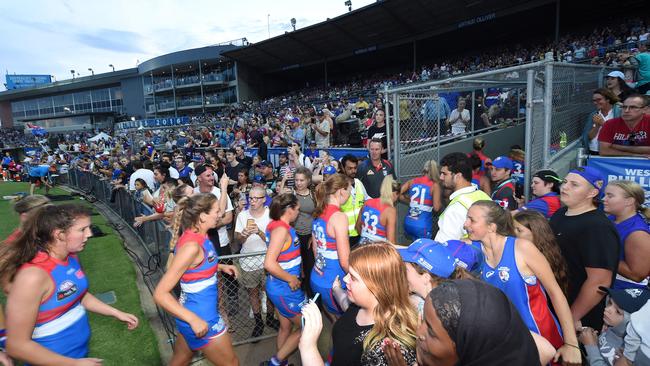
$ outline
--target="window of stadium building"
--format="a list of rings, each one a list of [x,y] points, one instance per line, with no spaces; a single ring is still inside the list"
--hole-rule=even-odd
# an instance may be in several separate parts
[[[12,102],[12,114],[15,118],[80,113],[116,111],[121,113],[122,107],[122,99],[123,95],[120,88],[106,88],[95,90],[89,90],[73,93],[16,102]]]

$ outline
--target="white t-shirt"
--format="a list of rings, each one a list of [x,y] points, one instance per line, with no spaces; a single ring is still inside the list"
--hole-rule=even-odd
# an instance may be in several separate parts
[[[318,131],[314,130],[315,140],[316,144],[318,148],[326,148],[330,146],[330,127],[329,123],[327,119],[322,119],[324,120],[317,124],[318,128],[324,132],[328,132],[326,136],[321,135]]]
[[[177,169],[173,167],[169,167],[169,176],[174,179],[179,179],[179,173]]]
[[[140,178],[144,180],[148,186],[151,188],[155,187],[155,182],[154,175],[153,171],[147,169],[141,168],[143,169],[138,169],[131,174],[129,181],[129,191],[135,191],[135,180]]]
[[[226,226],[221,226],[218,230],[220,245],[222,247],[226,247],[229,243],[229,239],[227,231]],[[216,196],[218,200],[221,198],[221,193],[219,188],[213,186],[211,193]],[[227,206],[225,212],[229,212],[233,211],[233,206],[230,198],[226,198],[227,202]],[[201,193],[198,186],[194,188],[194,193]]]
[[[466,127],[470,120],[470,114],[469,110],[465,109],[459,114],[458,109],[454,109],[450,115],[449,120],[454,121],[451,126],[451,131],[454,135],[458,134],[462,134],[466,132]]]
[[[599,130],[593,139],[590,140],[589,145],[589,150],[592,151],[599,152],[599,144],[598,137],[600,130],[599,128]],[[602,111],[598,111],[598,115],[600,115],[606,121],[607,121],[613,118],[613,109],[610,109],[610,110],[606,116],[602,114]]]
[[[258,227],[264,233],[271,220],[269,216],[269,209],[265,206],[264,213],[258,218],[256,218],[251,215],[250,210],[245,210],[239,213],[236,220],[234,233],[242,233],[246,227],[249,219],[253,219]],[[241,253],[247,253],[258,252],[267,250],[266,242],[257,233],[249,236],[243,244],[241,249]],[[259,256],[245,257],[240,259],[241,269],[248,272],[263,269],[264,256]]]

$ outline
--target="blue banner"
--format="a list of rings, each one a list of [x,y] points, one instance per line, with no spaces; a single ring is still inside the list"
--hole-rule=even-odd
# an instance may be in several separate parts
[[[177,126],[186,125],[190,123],[189,117],[171,117],[169,118],[165,118],[149,119],[124,122],[116,124],[116,129],[130,129],[142,127],[147,128],[156,128],[172,127]]]
[[[6,86],[7,90],[27,88],[35,87],[41,85],[48,84],[52,82],[51,75],[12,75],[6,74]]]
[[[645,191],[645,205],[650,208],[650,160],[642,158],[605,157],[590,157],[587,163],[588,166],[596,168],[602,172],[608,182],[614,180],[629,180],[638,183]]]

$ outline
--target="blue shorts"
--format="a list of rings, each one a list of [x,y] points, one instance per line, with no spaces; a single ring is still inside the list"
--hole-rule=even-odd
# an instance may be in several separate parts
[[[221,315],[212,321],[208,321],[209,330],[203,337],[199,338],[197,337],[189,324],[178,319],[175,319],[177,328],[179,332],[183,337],[192,351],[195,351],[205,347],[212,341],[222,335],[227,330],[227,326]]]
[[[410,237],[414,239],[418,239],[422,238],[431,239],[433,234],[432,221],[430,220],[424,220],[421,218],[417,220],[410,219],[406,216],[404,223],[404,229],[406,234]]]
[[[344,312],[339,306],[334,297],[333,294],[331,285],[328,287],[321,286],[314,282],[314,278],[312,275],[310,283],[312,291],[319,293],[322,303],[328,312],[338,316],[342,315]]]
[[[286,288],[283,286],[270,285],[268,284],[274,280],[269,281],[267,278],[266,292],[268,297],[281,315],[286,318],[291,319],[297,315],[301,315],[301,310],[302,306],[306,301],[307,299],[304,292],[300,289],[293,291],[291,291],[287,284]]]

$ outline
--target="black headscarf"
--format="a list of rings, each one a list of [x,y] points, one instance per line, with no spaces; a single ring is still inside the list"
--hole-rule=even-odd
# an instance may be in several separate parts
[[[539,356],[533,338],[514,307],[501,291],[485,283],[474,280],[454,280],[444,282],[430,293],[433,307],[450,337],[456,343],[456,349],[459,359],[458,366],[472,366],[535,365],[539,364]]]

